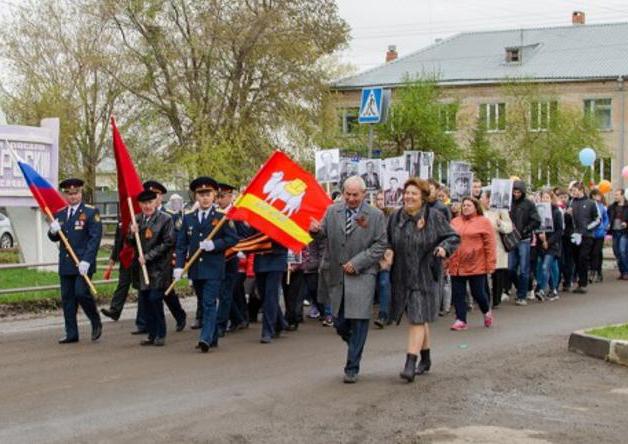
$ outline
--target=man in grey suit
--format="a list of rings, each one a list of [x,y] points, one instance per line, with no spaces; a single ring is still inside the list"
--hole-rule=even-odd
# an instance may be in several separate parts
[[[364,180],[358,176],[352,176],[345,181],[343,187],[343,201],[330,206],[321,222],[313,220],[310,227],[310,231],[314,237],[323,240],[325,251],[320,268],[326,272],[328,292],[332,306],[337,332],[348,345],[348,349],[344,380],[345,383],[355,383],[358,377],[360,362],[366,340],[375,291],[379,260],[383,257],[387,245],[385,221],[383,212],[365,203],[366,187]]]

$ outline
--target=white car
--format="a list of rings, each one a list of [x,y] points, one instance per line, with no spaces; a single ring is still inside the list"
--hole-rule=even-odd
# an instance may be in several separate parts
[[[11,248],[15,245],[15,236],[12,229],[10,221],[8,217],[0,213],[0,249],[4,249]]]

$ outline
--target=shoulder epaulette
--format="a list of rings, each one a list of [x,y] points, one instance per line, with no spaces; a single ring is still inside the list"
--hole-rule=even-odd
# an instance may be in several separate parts
[[[90,209],[94,209],[96,208],[92,205],[88,204],[84,204],[85,207]]]
[[[188,210],[183,213],[186,215],[193,214],[196,210],[191,209],[193,210]]]

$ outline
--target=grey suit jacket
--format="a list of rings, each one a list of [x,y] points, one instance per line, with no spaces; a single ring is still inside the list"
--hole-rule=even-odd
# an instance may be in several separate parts
[[[370,319],[376,283],[376,275],[378,271],[378,262],[383,256],[387,245],[385,216],[380,210],[363,203],[356,216],[351,233],[347,235],[345,231],[346,223],[346,206],[344,202],[334,204],[329,207],[321,224],[321,231],[312,234],[317,238],[322,239],[325,245],[325,253],[322,259],[321,272],[326,274],[326,281],[334,315],[337,316],[344,295],[344,317],[350,319]],[[358,274],[345,274],[341,266],[350,261],[356,270]]]

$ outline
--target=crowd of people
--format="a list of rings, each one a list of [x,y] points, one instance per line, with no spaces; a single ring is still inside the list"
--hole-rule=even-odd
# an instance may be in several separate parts
[[[219,337],[261,322],[260,342],[267,345],[284,332],[297,330],[305,317],[319,320],[324,327],[334,327],[348,348],[343,381],[356,383],[374,306],[378,305],[373,325],[381,329],[406,317],[408,328],[406,361],[400,376],[410,382],[430,369],[430,324],[454,310],[451,331],[469,329],[467,314],[476,304],[483,316],[483,327],[490,328],[496,322],[494,308],[509,300],[522,307],[530,301],[557,301],[561,292],[586,293],[589,284],[601,281],[604,238],[610,234],[619,271],[618,279],[628,280],[628,206],[623,190],[614,191],[614,202],[607,206],[604,195],[594,188],[588,192],[582,182],[571,182],[567,188],[549,188],[530,193],[524,181],[514,180],[510,209],[491,209],[490,188],[475,180],[471,195],[452,203],[447,188],[434,180],[411,178],[404,183],[400,208],[386,208],[384,192],[368,193],[364,179],[358,175],[347,178],[322,220],[312,220],[309,231],[313,240],[296,258],[287,249],[245,223],[224,218],[233,203],[237,188],[202,176],[189,184],[195,205],[185,212],[182,198],[175,194],[164,207],[165,186],[149,180],[138,198],[141,210],[126,233],[119,227],[107,272],[119,263],[119,281],[110,306],[100,312],[118,321],[131,285],[138,289],[139,299],[135,334],[146,335],[143,346],[164,346],[167,332],[163,304],[167,305],[180,332],[187,326],[187,316],[170,285],[186,276],[197,297],[196,319],[191,328],[200,330],[196,348],[205,353],[218,346]],[[102,324],[83,276],[92,276],[102,229],[97,210],[81,202],[81,180],[71,178],[60,185],[71,206],[57,214],[49,233],[50,240],[59,241],[62,230],[80,258],[78,269],[71,261],[63,242],[60,246],[60,268],[66,335],[59,343],[77,342],[76,311],[80,304],[92,322],[92,341],[102,335]],[[543,224],[536,205],[540,201],[551,207],[551,229]]]

